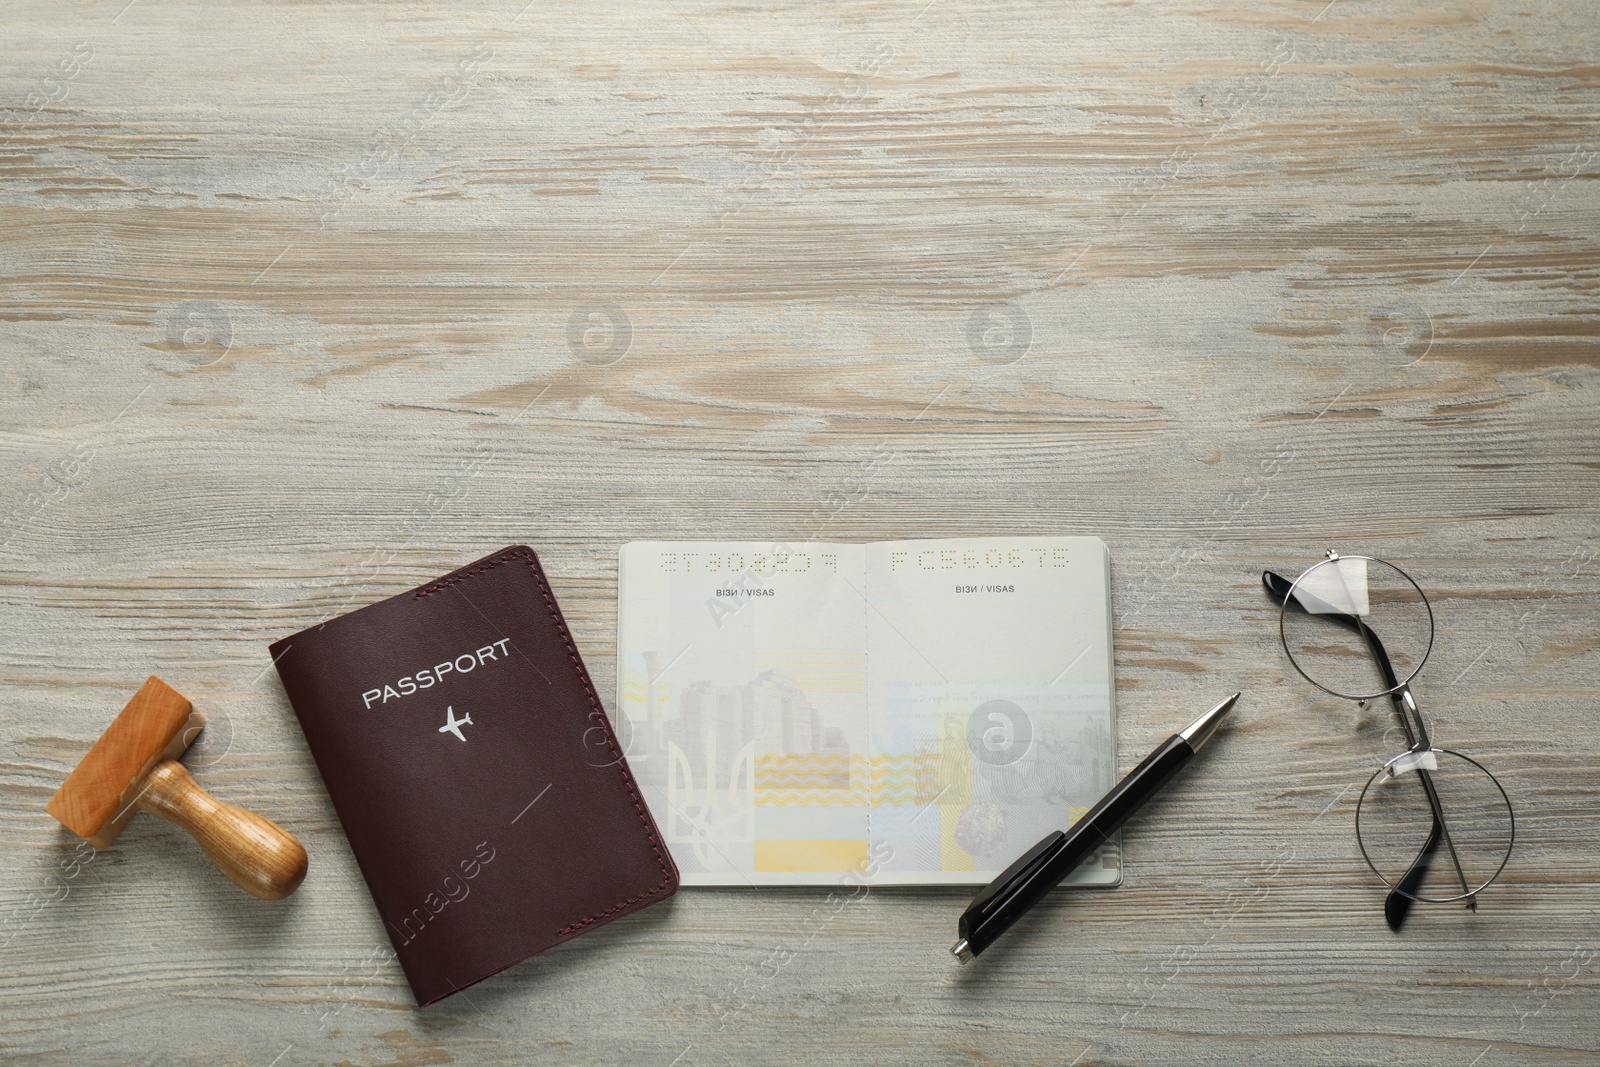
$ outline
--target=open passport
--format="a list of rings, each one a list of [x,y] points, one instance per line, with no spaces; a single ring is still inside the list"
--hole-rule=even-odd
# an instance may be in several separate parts
[[[985,884],[1049,832],[1069,826],[1115,784],[1115,718],[1109,599],[1109,558],[1104,542],[1092,537],[996,537],[850,544],[746,542],[636,542],[622,546],[619,572],[618,730],[627,757],[686,885]],[[1068,879],[1074,884],[1115,885],[1120,880],[1120,855],[1112,840]]]

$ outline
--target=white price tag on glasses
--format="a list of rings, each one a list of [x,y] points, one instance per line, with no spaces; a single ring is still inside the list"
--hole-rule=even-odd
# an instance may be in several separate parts
[[[1311,614],[1344,614],[1366,617],[1370,612],[1366,558],[1361,557],[1340,557],[1314,567],[1301,576],[1295,584],[1293,597]]]

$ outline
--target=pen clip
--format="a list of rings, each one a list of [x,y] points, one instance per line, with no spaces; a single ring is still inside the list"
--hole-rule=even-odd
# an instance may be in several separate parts
[[[962,918],[964,923],[971,918],[982,917],[1008,897],[1013,889],[1032,876],[1041,864],[1048,861],[1054,849],[1066,836],[1065,832],[1057,830],[1047,836],[1016,861],[976,896],[972,900]]]

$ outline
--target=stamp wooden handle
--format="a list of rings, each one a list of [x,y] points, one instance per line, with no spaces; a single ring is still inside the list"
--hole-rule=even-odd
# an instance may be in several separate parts
[[[181,764],[171,759],[163,759],[152,768],[137,802],[139,808],[175,823],[192,834],[219,869],[242,888],[261,899],[275,900],[288,896],[298,887],[307,872],[307,855],[302,845],[275,823],[255,813],[217,800],[202,790]]]

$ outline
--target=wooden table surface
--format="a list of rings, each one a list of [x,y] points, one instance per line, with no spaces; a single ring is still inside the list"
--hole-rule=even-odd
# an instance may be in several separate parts
[[[1496,1067],[1600,1062],[1600,844],[1597,722],[1600,475],[1600,29],[1586,0],[1263,0],[1259,3],[924,0],[745,6],[674,0],[660,4],[15,0],[0,49],[0,576],[5,638],[0,655],[0,1058],[8,1064],[1078,1064],[1391,1064]],[[958,970],[946,952],[966,892],[882,890],[837,907],[820,891],[687,891],[421,1012],[413,1004],[265,650],[269,641],[514,542],[538,547],[603,694],[614,688],[616,552],[626,540],[687,537],[859,541],[931,535],[1097,533],[1113,551],[1121,766],[1232,689],[1246,695],[1207,759],[1131,827],[1122,889],[1058,895],[978,966]],[[1396,937],[1352,833],[1355,788],[1389,750],[1384,714],[1321,696],[1289,669],[1257,578],[1264,565],[1293,572],[1331,546],[1401,562],[1434,597],[1439,636],[1416,690],[1440,740],[1498,769],[1521,817],[1514,861],[1479,909],[1427,907]],[[288,902],[255,902],[223,879],[179,830],[145,815],[101,853],[79,849],[43,805],[111,716],[152,671],[190,695],[213,723],[188,760],[202,786],[277,819],[309,846],[311,876]]]

